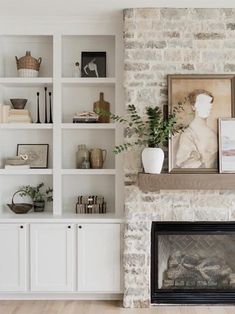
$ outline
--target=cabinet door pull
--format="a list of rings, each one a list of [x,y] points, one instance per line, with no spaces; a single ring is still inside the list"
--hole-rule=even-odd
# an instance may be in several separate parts
[[[82,229],[82,226],[80,224],[79,229]]]
[[[69,224],[68,229],[71,229],[71,226]]]
[[[25,227],[22,225],[19,227],[22,229]]]

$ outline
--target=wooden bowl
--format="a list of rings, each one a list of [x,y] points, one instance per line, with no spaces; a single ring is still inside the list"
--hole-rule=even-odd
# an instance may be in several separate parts
[[[15,99],[10,99],[11,102],[14,109],[24,109],[26,104],[28,100],[29,99],[23,99],[13,98]]]

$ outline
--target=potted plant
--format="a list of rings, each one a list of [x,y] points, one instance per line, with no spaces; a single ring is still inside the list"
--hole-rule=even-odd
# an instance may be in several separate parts
[[[161,173],[164,159],[164,153],[162,148],[165,146],[171,136],[184,130],[185,126],[177,123],[177,113],[183,110],[183,105],[187,100],[186,98],[183,102],[179,102],[173,109],[171,113],[165,115],[161,109],[157,106],[153,108],[147,106],[145,111],[146,115],[142,118],[137,112],[135,105],[129,105],[127,109],[127,115],[123,117],[106,112],[100,109],[95,111],[100,115],[105,115],[109,114],[111,119],[122,124],[128,129],[131,134],[135,135],[133,141],[125,142],[121,145],[115,146],[114,153],[117,154],[130,149],[135,146],[139,146],[144,147],[142,154],[142,161],[145,172],[157,174]]]
[[[19,195],[24,196],[30,196],[33,202],[34,210],[36,212],[43,212],[45,208],[45,203],[53,201],[53,197],[52,194],[53,190],[50,188],[45,188],[45,187],[44,183],[41,183],[36,186],[32,186],[28,185],[29,186],[24,186],[21,188],[23,192]]]

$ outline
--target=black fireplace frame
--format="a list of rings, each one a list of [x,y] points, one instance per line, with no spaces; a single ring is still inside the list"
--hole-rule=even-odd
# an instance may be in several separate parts
[[[235,304],[235,289],[226,289],[213,291],[210,289],[155,289],[156,283],[158,280],[158,241],[157,236],[162,235],[185,234],[187,231],[187,234],[228,234],[235,233],[235,222],[194,222],[152,222],[151,241],[151,303],[154,304]]]

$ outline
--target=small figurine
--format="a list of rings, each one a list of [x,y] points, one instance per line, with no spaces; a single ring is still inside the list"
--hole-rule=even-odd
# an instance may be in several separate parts
[[[75,63],[74,76],[74,77],[78,77],[77,78],[81,77],[81,71],[80,64],[81,63],[77,62]]]

